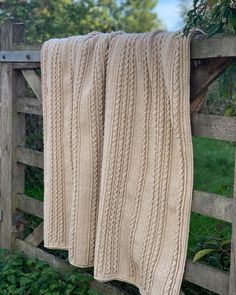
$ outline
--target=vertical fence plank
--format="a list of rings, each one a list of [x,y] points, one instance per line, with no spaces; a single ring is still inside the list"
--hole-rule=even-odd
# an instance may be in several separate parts
[[[233,210],[234,214],[232,214],[232,231],[231,250],[231,259],[230,264],[231,262],[230,269],[230,278],[229,295],[235,295],[236,293],[236,142],[235,144],[235,162],[234,181],[234,199]]]
[[[13,69],[12,63],[1,63],[1,78],[0,83],[2,84],[1,91],[2,114],[1,119],[1,133],[2,137],[1,144],[1,190],[0,207],[3,212],[2,222],[0,222],[0,247],[10,249],[14,249],[15,243],[15,239],[21,234],[17,232],[16,219],[16,210],[14,204],[14,197],[15,193],[23,193],[24,189],[24,165],[16,163],[16,147],[24,145],[25,135],[25,118],[23,114],[17,114],[17,101],[18,95],[24,95],[24,90],[23,77],[19,76],[19,72]],[[24,25],[21,23],[12,21],[8,21],[1,25],[1,50],[12,50],[15,44],[19,44],[23,42],[24,36]]]

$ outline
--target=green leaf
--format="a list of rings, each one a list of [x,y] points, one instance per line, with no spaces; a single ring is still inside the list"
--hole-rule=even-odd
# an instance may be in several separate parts
[[[228,19],[229,24],[231,25],[235,33],[236,31],[236,9],[230,9],[230,11]]]
[[[66,295],[71,295],[73,290],[75,289],[73,288],[68,287],[65,292]]]
[[[31,266],[35,264],[36,262],[36,258],[31,258],[27,260],[26,263],[27,266]]]
[[[217,246],[218,244],[217,240],[213,239],[209,239],[211,240],[207,240],[205,243],[205,244],[210,245],[212,245]]]
[[[54,290],[58,288],[58,284],[54,283],[49,286],[50,290]]]
[[[206,255],[211,253],[212,252],[217,251],[217,249],[204,249],[199,251],[195,254],[195,255],[193,259],[193,262],[195,262],[199,260],[205,256]]]
[[[16,277],[13,275],[9,275],[7,278],[8,281],[13,285],[17,284],[16,283]]]
[[[213,36],[213,35],[222,31],[223,25],[222,23],[220,23],[216,24],[212,25],[212,26],[208,32],[207,35],[209,37]]]
[[[223,247],[231,243],[231,240],[226,240],[221,243],[221,247]]]

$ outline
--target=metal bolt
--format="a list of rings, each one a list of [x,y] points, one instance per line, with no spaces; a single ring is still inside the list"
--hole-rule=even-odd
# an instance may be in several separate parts
[[[28,59],[30,59],[30,54],[26,54],[26,59],[30,60]]]
[[[2,56],[2,59],[6,59],[6,57],[4,53]]]

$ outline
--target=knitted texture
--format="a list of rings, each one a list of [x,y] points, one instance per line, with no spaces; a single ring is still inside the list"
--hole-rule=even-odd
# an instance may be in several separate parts
[[[49,248],[68,249],[70,262],[76,265],[86,266],[93,265],[94,255],[96,225],[99,191],[103,135],[105,82],[106,57],[108,49],[109,34],[91,33],[86,36],[80,36],[61,39],[54,39],[44,42],[41,55],[42,69],[43,109],[44,125],[44,167],[45,171],[44,184],[45,189],[44,212],[44,245]]]
[[[179,294],[185,265],[192,195],[193,162],[190,117],[190,43],[193,32],[188,36],[183,36],[178,32],[172,33],[156,31],[151,33],[129,34],[121,32],[106,34],[94,32],[84,36],[78,36],[62,39],[53,39],[44,43],[41,56],[44,128],[44,164],[45,174],[44,227],[44,246],[48,248],[67,249],[69,253],[69,262],[80,267],[94,266],[95,278],[101,281],[107,281],[115,279],[132,283],[140,289],[141,294],[152,295],[174,295]]]

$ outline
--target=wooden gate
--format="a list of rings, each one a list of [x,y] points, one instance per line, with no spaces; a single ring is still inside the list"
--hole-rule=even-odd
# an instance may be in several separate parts
[[[0,225],[0,247],[14,250],[18,249],[23,251],[27,256],[40,258],[61,272],[75,268],[51,254],[37,247],[43,240],[43,222],[24,240],[22,239],[21,212],[26,212],[43,219],[43,202],[24,195],[25,177],[25,166],[27,165],[43,169],[43,153],[39,151],[25,148],[25,133],[26,128],[25,117],[27,113],[42,116],[41,80],[35,69],[40,69],[40,46],[32,47],[24,44],[24,23],[5,22],[1,27],[1,50],[0,54],[1,68],[0,84],[1,90],[1,170]],[[226,198],[222,196],[194,190],[193,195],[192,211],[232,223],[231,269],[229,273],[217,269],[202,263],[193,263],[187,259],[184,278],[188,281],[220,294],[236,295],[236,263],[235,259],[236,247],[236,177],[234,179],[234,198]],[[216,61],[222,56],[224,65],[230,62],[231,58],[236,57],[236,36],[217,35],[209,39],[202,37],[198,37],[193,40],[191,47],[191,59],[196,61],[208,59],[213,68]],[[205,137],[236,142],[236,117],[225,117],[199,114],[195,114],[191,117],[192,127],[192,135],[200,137]],[[117,290],[109,284],[105,284],[93,281],[93,286],[105,294],[124,294]],[[33,91],[34,97],[26,97],[28,86]],[[197,84],[192,87],[197,91]],[[217,66],[214,71],[217,72]]]

